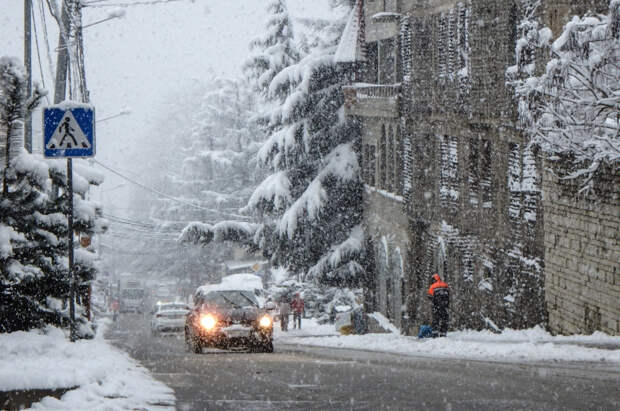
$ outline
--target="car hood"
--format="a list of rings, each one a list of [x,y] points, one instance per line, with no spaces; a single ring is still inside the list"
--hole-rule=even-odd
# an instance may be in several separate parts
[[[254,322],[264,313],[259,309],[255,307],[248,307],[229,309],[230,308],[213,307],[209,307],[211,308],[203,311],[205,313],[209,312],[215,314],[220,321],[226,323],[245,323]]]

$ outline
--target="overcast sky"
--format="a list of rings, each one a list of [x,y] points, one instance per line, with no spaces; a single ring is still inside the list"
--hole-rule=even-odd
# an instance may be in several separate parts
[[[154,122],[168,110],[174,110],[175,101],[166,101],[172,90],[182,87],[191,87],[192,82],[207,80],[214,75],[234,76],[240,72],[239,67],[247,53],[249,40],[260,33],[265,24],[267,0],[181,0],[156,5],[124,7],[125,17],[86,28],[84,32],[87,84],[99,119],[115,114],[127,106],[132,114],[97,124],[97,159],[123,172],[131,172],[133,163],[140,162],[140,147]],[[23,58],[23,0],[0,0],[0,54]],[[288,0],[292,17],[325,16],[329,13],[326,0]],[[54,67],[54,62],[49,61],[44,43],[42,24],[38,24],[42,68],[47,86],[52,95],[50,66]],[[99,8],[89,7],[84,9],[83,25],[105,18],[114,8]],[[57,41],[57,30],[54,20],[48,19],[52,59],[55,59],[55,48]],[[36,51],[33,47],[33,76],[35,80],[41,77]],[[102,190],[109,189],[120,184],[122,180],[109,176]],[[127,186],[105,196],[104,200],[126,195]],[[98,3],[134,3],[139,0],[105,0]],[[40,2],[45,0],[32,0],[37,10]],[[35,142],[35,147],[40,146],[40,142]],[[41,122],[35,115],[35,122]]]

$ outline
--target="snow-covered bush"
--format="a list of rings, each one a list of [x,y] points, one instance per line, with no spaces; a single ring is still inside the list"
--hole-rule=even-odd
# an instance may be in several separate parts
[[[583,187],[587,188],[601,166],[616,164],[620,158],[620,68],[617,63],[620,56],[620,0],[611,0],[608,14],[573,17],[565,26],[559,37],[550,45],[551,33],[547,28],[539,29],[535,17],[535,6],[526,11],[526,16],[520,27],[522,37],[518,40],[516,49],[517,65],[509,68],[507,72],[510,82],[514,85],[519,102],[519,119],[522,127],[532,140],[550,155],[550,159],[560,158],[570,160],[570,166],[557,171],[562,177],[573,178],[584,177]],[[549,51],[551,57],[542,73],[536,76],[535,55],[541,49]]]

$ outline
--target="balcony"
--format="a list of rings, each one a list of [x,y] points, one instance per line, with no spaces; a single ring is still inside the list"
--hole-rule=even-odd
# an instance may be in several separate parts
[[[345,111],[346,115],[352,115],[368,117],[399,118],[399,112],[400,84],[381,85],[361,83],[343,87],[343,92],[345,99]]]

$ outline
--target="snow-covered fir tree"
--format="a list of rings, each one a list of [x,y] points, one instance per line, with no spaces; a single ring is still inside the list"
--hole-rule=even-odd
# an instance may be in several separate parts
[[[258,224],[220,223],[215,225],[195,223],[187,227],[182,238],[189,242],[208,242],[214,239],[240,239],[256,246],[277,265],[286,267],[305,278],[315,278],[322,282],[343,285],[357,283],[362,266],[363,235],[361,225],[362,185],[359,173],[357,148],[359,132],[358,125],[344,117],[341,86],[347,83],[350,73],[344,68],[335,64],[333,58],[345,19],[339,19],[325,27],[315,48],[297,63],[288,66],[275,75],[264,94],[272,97],[283,90],[290,90],[269,114],[269,127],[271,134],[258,153],[258,159],[270,172],[252,195],[244,211],[259,216]]]
[[[152,139],[165,147],[174,146],[180,148],[174,152],[156,153],[150,157],[158,160],[149,164],[141,174],[152,176],[149,185],[158,189],[164,195],[140,193],[132,207],[140,211],[133,219],[134,226],[115,217],[111,236],[126,235],[121,241],[131,241],[138,250],[137,254],[129,260],[127,268],[134,272],[186,280],[189,274],[216,270],[212,268],[227,259],[232,258],[232,248],[220,244],[203,248],[178,244],[175,240],[178,233],[189,221],[201,221],[214,222],[232,218],[248,220],[247,216],[239,214],[239,208],[245,205],[260,179],[257,167],[256,155],[264,135],[255,120],[256,96],[244,79],[216,78],[192,92],[191,96],[174,96],[174,100],[185,101],[194,108],[180,106],[178,112],[171,112],[161,124],[157,124],[152,133]],[[181,113],[192,113],[189,117]]]
[[[23,144],[23,127],[25,115],[35,107],[45,92],[36,86],[31,97],[26,96],[26,83],[24,69],[17,60],[3,56],[0,60],[0,136],[2,180],[0,203],[0,332],[29,329],[49,324],[64,326],[68,325],[68,314],[69,282],[67,256],[68,243],[67,221],[68,203],[66,185],[66,170],[56,161],[47,162],[32,154],[25,152]],[[98,216],[97,207],[81,197],[92,183],[100,183],[102,178],[94,173],[84,172],[90,178],[85,178],[76,173],[75,178],[76,195],[74,199],[76,232],[92,234],[100,232],[105,228]],[[93,279],[96,272],[94,253],[84,250],[76,250],[76,263],[75,268],[79,284],[84,284]],[[90,327],[84,326],[79,329],[80,336],[93,335]],[[85,318],[79,317],[80,325],[87,325]],[[62,193],[53,187],[53,181]]]
[[[250,44],[251,53],[243,64],[242,69],[253,88],[263,98],[267,100],[284,97],[288,90],[279,90],[275,93],[269,93],[269,88],[275,76],[285,68],[297,63],[300,56],[294,40],[293,28],[285,0],[270,0],[267,6],[269,15],[263,34],[252,40]]]

